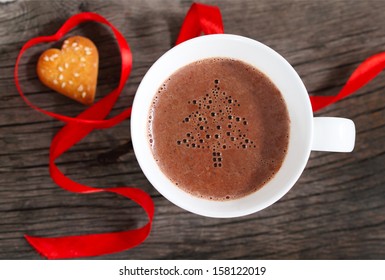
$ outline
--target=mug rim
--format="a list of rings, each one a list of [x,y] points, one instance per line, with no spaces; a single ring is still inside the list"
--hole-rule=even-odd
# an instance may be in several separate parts
[[[190,212],[208,217],[227,218],[247,215],[261,210],[269,206],[281,198],[291,189],[302,173],[310,156],[313,131],[313,115],[307,91],[302,81],[292,66],[279,54],[268,46],[257,41],[243,36],[228,34],[217,34],[213,35],[207,35],[188,40],[172,48],[164,54],[152,65],[143,78],[138,88],[133,102],[131,120],[131,136],[135,155],[143,172],[152,185],[167,199],[176,205]],[[254,66],[266,74],[280,90],[285,99],[291,122],[293,117],[297,119],[305,119],[305,128],[300,126],[296,130],[302,130],[298,145],[302,146],[296,149],[301,150],[300,155],[293,155],[290,164],[295,163],[295,171],[285,173],[288,177],[283,186],[276,186],[275,194],[268,194],[268,198],[253,205],[253,200],[252,196],[269,186],[279,176],[288,156],[292,151],[290,147],[292,140],[290,134],[288,151],[281,167],[275,176],[259,190],[242,198],[226,201],[213,201],[197,197],[187,193],[171,182],[160,169],[152,155],[151,148],[147,136],[147,119],[152,100],[161,84],[171,75],[183,66],[198,60],[211,57],[223,57],[217,55],[205,57],[204,52],[212,46],[225,49],[225,45],[231,45],[235,46],[245,44],[267,56],[284,69],[282,73],[290,75],[292,87],[301,97],[303,108],[298,109],[303,111],[299,116],[287,103],[293,101],[281,91],[287,84],[277,85],[279,79],[275,80],[270,76],[276,75],[274,69],[269,70],[269,66],[265,69],[241,59],[243,61]],[[149,105],[143,111],[143,103]],[[245,201],[250,207],[242,207]],[[149,92],[149,85],[155,90]],[[225,57],[239,59],[231,55]],[[178,63],[178,58],[184,61]],[[292,135],[292,123],[290,133]],[[269,74],[265,72],[274,71]],[[191,201],[186,204],[186,200]],[[147,103],[142,100],[146,99]]]

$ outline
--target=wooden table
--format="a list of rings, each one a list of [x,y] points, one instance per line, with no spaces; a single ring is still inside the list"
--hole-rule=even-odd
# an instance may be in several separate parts
[[[93,259],[385,259],[385,77],[383,73],[355,95],[323,110],[315,115],[347,117],[355,121],[357,132],[356,146],[353,153],[335,153],[313,152],[303,175],[290,192],[277,203],[258,213],[241,218],[217,219],[201,217],[187,212],[171,204],[152,187],[140,170],[130,143],[130,124],[128,120],[111,129],[95,131],[59,159],[58,164],[62,171],[74,180],[97,187],[137,186],[150,193],[156,205],[155,219],[150,237],[141,245],[131,250]],[[19,1],[0,4],[0,233],[0,259],[38,259],[42,258],[25,241],[23,234],[51,236],[119,231],[138,227],[147,222],[141,209],[129,200],[106,193],[87,195],[72,194],[56,186],[49,177],[48,154],[51,139],[63,124],[32,110],[20,98],[14,86],[13,73],[15,59],[23,43],[35,36],[53,34],[69,16],[86,10],[102,14],[122,32],[130,44],[134,57],[133,71],[113,114],[129,106],[141,79],[150,66],[166,51],[172,47],[191,1],[158,0],[154,1]],[[301,76],[310,93],[321,95],[335,95],[358,64],[371,55],[385,50],[385,1],[253,1],[226,1],[210,1],[221,8],[226,32],[254,38],[274,48],[291,63]],[[20,71],[20,77],[29,98],[44,109],[73,116],[82,111],[84,107],[48,90],[36,80],[35,63],[44,46],[38,46],[25,53]],[[82,34],[94,40],[101,52],[98,97],[117,86],[120,68],[118,51],[111,33],[104,27],[89,23],[75,29],[71,34]]]

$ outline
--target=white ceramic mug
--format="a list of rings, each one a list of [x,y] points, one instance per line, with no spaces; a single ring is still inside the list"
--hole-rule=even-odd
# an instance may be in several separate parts
[[[196,214],[211,217],[238,217],[256,212],[274,203],[288,192],[298,179],[303,171],[308,160],[311,150],[326,151],[349,152],[353,150],[355,139],[355,126],[351,120],[342,118],[314,118],[307,90],[299,76],[293,68],[283,57],[273,50],[260,42],[242,36],[221,34],[203,36],[189,40],[172,48],[156,61],[143,78],[135,96],[131,119],[131,135],[135,154],[142,170],[153,186],[167,199],[178,206]],[[213,57],[225,57],[237,59],[252,65],[267,75],[282,93],[287,106],[291,123],[288,150],[282,166],[273,178],[259,190],[242,198],[228,201],[214,201],[196,197],[185,192],[171,182],[158,166],[153,156],[147,135],[148,115],[152,100],[158,89],[168,77],[180,68],[195,61]]]

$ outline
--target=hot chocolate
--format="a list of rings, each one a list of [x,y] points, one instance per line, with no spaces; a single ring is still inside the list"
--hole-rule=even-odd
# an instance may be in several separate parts
[[[192,195],[215,200],[223,200],[240,198],[258,190],[270,180],[280,168],[286,155],[289,138],[290,121],[286,105],[280,92],[267,76],[252,66],[240,61],[227,58],[209,58],[192,63],[183,67],[170,76],[159,89],[153,100],[148,117],[148,137],[154,157],[163,173],[177,186]]]

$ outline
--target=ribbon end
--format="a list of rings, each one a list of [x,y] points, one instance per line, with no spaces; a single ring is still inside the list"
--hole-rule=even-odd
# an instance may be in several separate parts
[[[44,250],[42,250],[40,245],[41,245],[39,241],[42,238],[37,237],[29,236],[31,235],[24,234],[24,237],[26,240],[39,254],[48,259],[52,259],[51,257],[45,254],[44,255]]]

